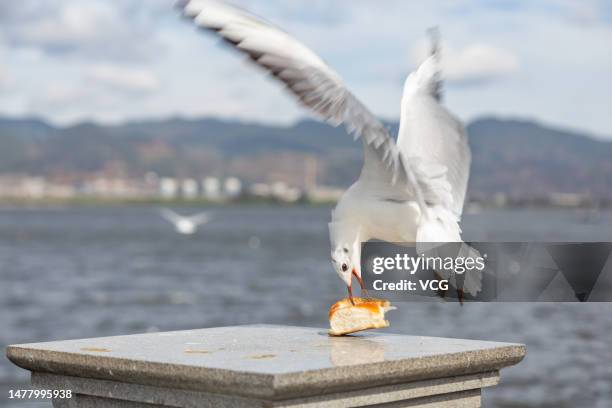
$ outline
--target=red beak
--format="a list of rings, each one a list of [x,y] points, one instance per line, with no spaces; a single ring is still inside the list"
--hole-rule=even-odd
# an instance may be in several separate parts
[[[353,300],[352,287],[352,283],[351,281],[351,285],[347,286],[348,291],[349,299],[354,307],[355,304],[354,299]]]

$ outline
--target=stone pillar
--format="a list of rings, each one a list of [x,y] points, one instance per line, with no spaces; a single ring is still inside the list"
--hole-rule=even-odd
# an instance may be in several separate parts
[[[43,389],[71,390],[73,398],[53,400],[55,407],[313,407],[479,407],[481,403],[481,389],[498,384],[500,369],[518,363],[525,355],[525,345],[491,342],[388,334],[381,332],[371,332],[345,337],[329,337],[324,329],[283,326],[255,325],[63,341],[9,346],[6,355],[15,364],[32,372],[32,386]]]

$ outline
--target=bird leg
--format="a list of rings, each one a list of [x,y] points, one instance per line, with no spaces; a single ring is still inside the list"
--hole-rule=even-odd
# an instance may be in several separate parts
[[[463,306],[464,300],[463,302],[464,296],[464,291],[461,289],[457,289],[457,295],[460,305]]]
[[[440,297],[445,300],[446,294],[446,290],[438,289],[437,294]],[[436,278],[438,282],[442,280],[442,278],[434,269],[433,272],[435,278]]]
[[[348,291],[348,295],[349,299],[350,300],[352,305],[354,306],[355,304],[353,297],[352,290],[352,285],[348,285],[350,286],[347,286]]]
[[[459,302],[461,306],[463,306],[464,300],[464,293],[463,289],[461,289],[457,288],[456,293],[457,291],[457,297]],[[446,300],[446,293],[447,291],[440,289],[437,291],[437,295],[441,297],[442,299]],[[432,271],[435,277],[438,281],[442,280],[442,278],[436,271]]]
[[[352,273],[356,278],[358,281],[360,285],[361,292],[363,297],[368,298],[368,293],[364,283],[362,279],[357,273],[355,269],[354,270],[353,268]]]

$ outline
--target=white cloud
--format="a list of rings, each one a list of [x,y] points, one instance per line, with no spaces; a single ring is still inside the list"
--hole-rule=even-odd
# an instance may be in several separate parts
[[[454,54],[448,54],[448,62],[444,65],[447,71],[446,75],[449,81],[464,83],[477,83],[504,78],[518,71],[519,69],[519,59],[514,53],[500,48],[484,44],[474,44],[465,48]]]
[[[150,93],[160,90],[160,80],[153,72],[147,69],[110,64],[100,64],[92,67],[89,71],[87,76],[89,80],[93,81],[101,85],[108,86],[114,89],[127,92],[138,93]]]
[[[27,104],[28,111],[45,117],[50,117],[57,123],[72,123],[76,121],[88,120],[92,119],[106,121],[121,119],[118,107],[128,99],[111,92],[103,92],[95,85],[83,80],[52,82],[39,89],[29,97]],[[96,115],[91,114],[96,111]]]
[[[74,3],[69,3],[58,10],[57,14],[45,17],[23,26],[16,31],[16,37],[25,43],[42,45],[42,47],[59,48],[70,47],[74,42],[81,41],[97,41],[103,31],[102,26],[118,22],[117,16],[110,7],[95,3],[90,5]]]
[[[63,0],[56,2],[50,8],[50,2],[41,3],[35,0],[24,0],[5,5],[4,15],[0,17],[0,32],[3,32],[9,44],[15,47],[27,47],[36,48],[52,55],[74,55],[92,57],[100,59],[131,60],[148,59],[163,50],[154,35],[156,28],[153,19],[135,16],[130,13],[129,2],[121,3],[97,0]]]
[[[63,83],[51,83],[45,88],[40,96],[45,103],[52,104],[62,104],[73,103],[84,96],[84,89],[71,84],[61,82]]]
[[[451,83],[466,85],[477,85],[484,84],[491,81],[503,79],[517,72],[520,67],[518,56],[512,52],[492,45],[480,43],[474,43],[457,50],[447,45],[442,46],[442,59],[443,73],[445,80]],[[414,50],[414,61],[416,65],[428,55],[429,51],[428,45],[423,43]]]
[[[71,67],[71,74],[60,76],[53,80],[33,87],[31,91],[27,96],[26,112],[50,118],[56,123],[64,124],[93,119],[105,122],[116,122],[131,118],[142,116],[150,116],[152,112],[150,106],[152,99],[160,98],[159,92],[160,84],[158,77],[151,71],[145,68],[139,67],[108,64],[86,65]],[[166,112],[154,112],[162,116]],[[161,101],[166,100],[161,95]]]

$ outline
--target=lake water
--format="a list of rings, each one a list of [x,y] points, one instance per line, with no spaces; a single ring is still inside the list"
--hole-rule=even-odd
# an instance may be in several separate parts
[[[116,208],[0,209],[0,344],[6,344],[253,323],[268,323],[327,327],[327,307],[345,294],[345,288],[330,267],[327,225],[331,209],[319,207],[236,207],[211,210],[214,220],[193,236],[180,236],[151,208]],[[612,407],[612,304],[528,304],[508,303],[474,304],[416,303],[403,303],[389,317],[392,326],[389,332],[527,343],[528,355],[517,367],[504,370],[500,386],[484,391],[484,406],[505,408],[532,407]],[[530,210],[495,210],[464,216],[464,238],[475,241],[605,241],[612,240],[612,213],[604,213],[589,222],[574,211]],[[4,359],[0,359],[0,406],[13,407],[51,406],[40,402],[8,401],[7,389],[27,386],[28,375]],[[198,212],[198,208],[183,208],[184,213]]]

